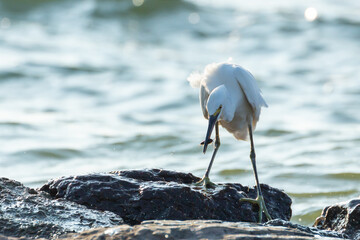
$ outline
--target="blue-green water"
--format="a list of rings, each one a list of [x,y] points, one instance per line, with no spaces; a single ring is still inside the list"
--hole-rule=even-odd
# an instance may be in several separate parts
[[[31,1],[1,0],[0,6],[0,176],[16,179],[32,187],[40,186],[49,179],[65,175],[135,168],[163,168],[191,172],[199,176],[203,174],[208,164],[211,151],[204,155],[199,144],[204,139],[207,123],[203,118],[198,101],[197,91],[188,85],[186,78],[193,70],[202,70],[207,63],[226,61],[229,57],[250,70],[257,78],[269,107],[263,110],[255,135],[255,140],[260,181],[285,190],[293,199],[293,221],[311,225],[325,205],[349,199],[360,194],[360,69],[360,2],[355,0],[309,1],[257,1],[105,0],[35,0]],[[253,185],[254,179],[249,158],[249,142],[236,141],[226,130],[221,130],[222,143],[210,177],[217,182],[237,182]]]

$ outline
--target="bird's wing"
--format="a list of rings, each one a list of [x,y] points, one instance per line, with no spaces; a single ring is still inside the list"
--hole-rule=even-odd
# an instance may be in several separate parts
[[[235,68],[234,73],[235,77],[239,84],[246,97],[254,112],[254,116],[256,121],[258,120],[260,113],[261,108],[262,106],[267,107],[269,107],[268,106],[263,97],[254,77],[253,76],[250,72],[239,66]]]
[[[208,118],[208,112],[206,108],[207,102],[209,95],[204,86],[202,84],[200,87],[200,93],[199,95],[201,108],[204,116],[207,120]]]

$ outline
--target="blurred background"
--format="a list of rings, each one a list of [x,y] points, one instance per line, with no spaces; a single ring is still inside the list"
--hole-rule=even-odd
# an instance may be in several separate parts
[[[360,2],[356,0],[336,0],[298,1],[276,0],[269,2],[260,1],[158,0],[0,0],[0,176],[18,180],[31,187],[39,187],[49,179],[68,175],[126,169],[161,168],[190,172],[201,177],[209,163],[212,149],[204,156],[199,143],[204,140],[207,123],[203,118],[198,101],[198,89],[192,89],[185,80],[192,71],[201,71],[208,63],[226,61],[230,58],[251,71],[257,79],[269,107],[263,110],[254,138],[257,152],[257,161],[260,181],[285,190],[293,199],[293,221],[310,226],[324,206],[358,196],[360,191],[360,111]],[[249,155],[249,142],[237,141],[222,128],[221,133],[222,144],[210,176],[214,182],[239,182],[245,185],[255,185]]]

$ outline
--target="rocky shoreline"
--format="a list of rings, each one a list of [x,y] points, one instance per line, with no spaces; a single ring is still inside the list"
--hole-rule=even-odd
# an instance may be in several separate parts
[[[133,170],[65,177],[51,180],[39,189],[28,188],[16,181],[0,177],[0,239],[34,238],[53,239],[195,239],[203,238],[212,239],[330,239],[338,238],[360,239],[360,200],[356,199],[338,205],[326,207],[315,223],[313,227],[307,227],[289,222],[291,215],[291,199],[282,191],[264,184],[262,188],[269,212],[274,220],[260,224],[256,224],[258,216],[257,207],[238,200],[244,197],[256,198],[256,190],[239,184],[219,184],[215,189],[205,190],[192,184],[200,179],[191,174],[157,169],[149,170]]]

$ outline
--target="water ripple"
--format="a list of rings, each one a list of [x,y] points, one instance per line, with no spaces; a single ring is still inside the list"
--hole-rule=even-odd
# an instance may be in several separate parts
[[[75,157],[84,157],[84,153],[82,151],[74,149],[31,149],[29,150],[25,150],[18,152],[12,154],[12,156],[21,158],[22,159],[31,159],[35,161],[43,161],[44,159],[49,160],[60,160],[69,159]]]
[[[350,190],[339,191],[323,192],[311,192],[301,193],[287,192],[291,197],[298,198],[304,198],[309,199],[307,198],[324,197],[332,197],[341,196],[341,197],[354,195],[354,194],[358,193],[358,190],[354,189],[350,189]]]
[[[356,181],[360,180],[360,173],[348,172],[343,172],[341,173],[333,173],[327,174],[324,176],[335,179],[349,180]]]
[[[219,171],[219,173],[218,174],[222,176],[232,176],[247,174],[252,172],[251,170],[247,169],[237,169],[233,168],[235,169],[226,169]]]

